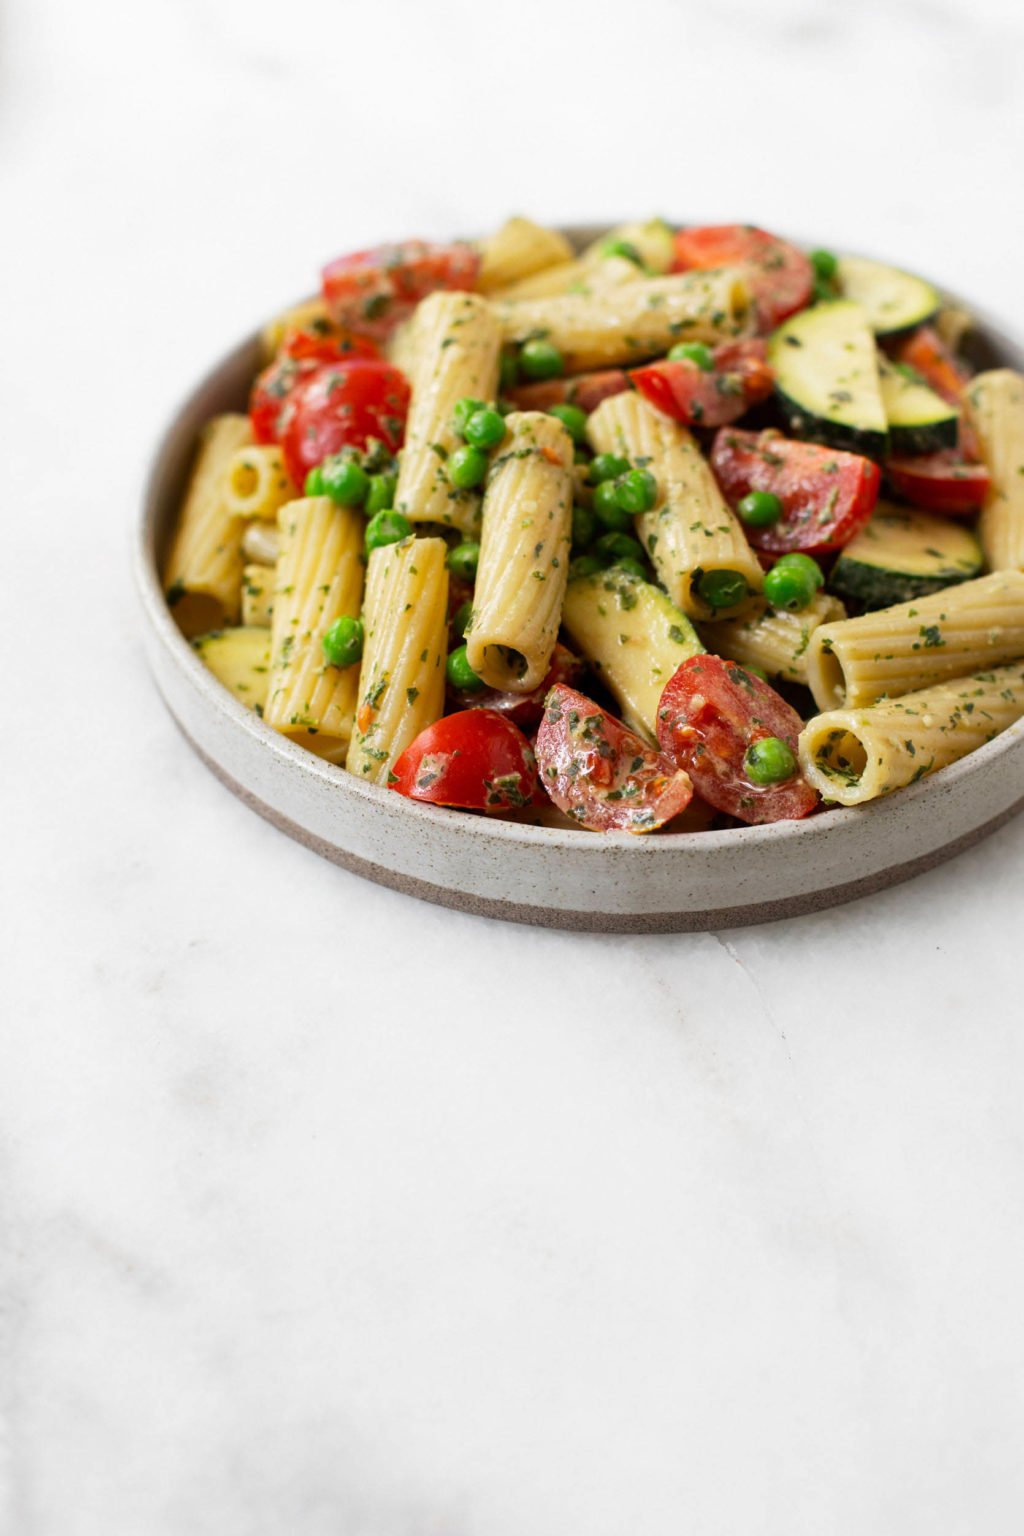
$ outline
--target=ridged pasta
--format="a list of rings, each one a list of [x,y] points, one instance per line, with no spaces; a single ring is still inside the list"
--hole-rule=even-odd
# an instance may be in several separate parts
[[[640,259],[648,274],[661,275],[670,271],[674,254],[674,240],[671,228],[660,218],[650,220],[624,223],[613,227],[583,250],[582,257],[584,261],[601,259],[610,243],[624,244],[632,247]]]
[[[624,724],[653,743],[657,742],[657,712],[663,690],[681,663],[704,649],[690,621],[659,588],[626,570],[614,568],[574,579],[568,584],[563,609],[563,625],[575,650],[588,662],[618,703]]]
[[[967,755],[1024,716],[1024,662],[987,671],[980,671],[866,707],[829,711],[811,719],[799,736],[800,763],[807,780],[827,799],[849,807],[894,791]]]
[[[480,243],[481,263],[477,281],[479,291],[486,294],[531,276],[545,269],[572,259],[573,251],[570,242],[559,232],[539,225],[524,217],[512,217],[505,222],[497,232]]]
[[[248,562],[272,567],[280,556],[280,536],[276,521],[272,523],[257,520],[247,523],[242,538],[242,552]]]
[[[628,282],[607,292],[571,293],[558,297],[503,303],[497,306],[507,343],[517,344],[541,336],[559,348],[569,373],[634,362],[666,352],[678,340],[714,342],[748,332],[754,319],[748,288],[741,268],[720,268]]]
[[[750,596],[763,586],[763,572],[740,524],[722,496],[714,476],[695,439],[685,428],[670,420],[632,391],[605,399],[588,418],[587,436],[596,453],[614,453],[645,465],[658,482],[657,503],[652,511],[636,517],[637,534],[649,553],[660,580],[674,602],[691,618],[706,619],[715,615],[696,590],[698,581],[706,572],[724,570],[737,572],[746,582],[749,594],[731,608],[716,610],[719,617],[729,616],[750,606]]]
[[[226,414],[213,418],[204,429],[196,460],[165,569],[164,579],[167,598],[180,629],[189,637],[236,622],[239,616],[242,572],[242,538],[246,520],[230,509],[226,495],[227,472],[235,451],[252,443],[249,418],[236,414]]]
[[[273,597],[272,668],[264,718],[284,734],[313,733],[344,742],[350,738],[358,683],[358,669],[354,666],[339,668],[328,663],[322,651],[322,637],[339,616],[359,616],[363,582],[363,520],[355,510],[337,506],[327,496],[294,501],[280,510],[281,555],[277,563]]]
[[[253,445],[236,451],[227,468],[225,498],[229,510],[238,516],[269,521],[275,519],[279,507],[298,497],[299,493],[286,469],[281,449],[273,445]]]
[[[993,570],[1024,570],[1024,377],[1009,368],[978,374],[971,383],[968,394],[969,413],[978,435],[983,459],[991,477],[991,490],[979,518],[978,529],[987,565]]]
[[[276,575],[274,567],[258,564],[246,564],[243,569],[241,612],[243,626],[269,629],[272,623],[273,597]]]
[[[395,507],[413,522],[424,521],[455,526],[465,532],[474,532],[479,523],[481,497],[476,491],[458,490],[451,485],[446,468],[447,457],[461,444],[451,421],[455,404],[463,396],[491,401],[497,393],[502,328],[491,304],[473,293],[438,291],[420,304],[416,326],[416,361],[411,405],[407,422],[405,444],[400,455]]]
[[[1024,655],[1024,573],[1006,570],[968,581],[922,598],[846,620],[822,623],[812,635],[807,652],[807,681],[820,710],[866,706],[883,696],[897,697],[979,669],[997,667]]]
[[[807,653],[811,637],[821,623],[846,619],[846,611],[841,601],[829,594],[818,591],[807,607],[797,612],[771,609],[768,604],[760,600],[750,613],[730,620],[706,623],[700,626],[701,636],[709,651],[722,657],[735,660],[746,666],[759,667],[769,676],[803,684],[807,682]]]
[[[386,785],[393,762],[420,732],[441,717],[444,705],[448,591],[447,546],[441,538],[412,538],[374,550],[369,559],[364,610],[365,646],[359,677],[356,722],[346,762],[349,771],[369,781]]]
[[[537,411],[508,414],[505,440],[496,450],[486,484],[480,552],[471,620],[466,630],[467,660],[490,687],[517,692],[530,692],[544,680],[557,637],[568,570],[572,520],[573,441],[558,419]]]
[[[627,284],[642,281],[648,275],[634,262],[619,254],[606,255],[597,254],[587,257],[582,256],[549,268],[493,294],[495,302],[518,304],[569,295],[592,297]]]

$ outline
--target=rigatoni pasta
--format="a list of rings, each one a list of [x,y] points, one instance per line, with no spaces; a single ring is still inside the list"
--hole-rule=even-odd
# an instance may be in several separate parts
[[[179,626],[188,637],[237,620],[241,612],[242,540],[246,519],[231,509],[227,496],[227,472],[236,451],[252,442],[249,418],[235,413],[215,417],[204,430],[195,464],[165,568],[165,590]]]
[[[569,262],[573,257],[573,249],[569,241],[558,231],[541,226],[524,217],[511,217],[492,236],[480,243],[481,261],[478,279],[479,292],[489,294],[557,265]]]
[[[807,656],[811,637],[821,624],[845,619],[847,615],[843,604],[836,596],[819,591],[805,607],[795,612],[773,608],[761,599],[749,612],[736,618],[701,624],[700,631],[707,648],[716,654],[762,670],[768,676],[802,684],[808,683]]]
[[[1024,571],[1024,376],[1010,369],[1000,369],[978,375],[972,382],[968,395],[971,419],[980,440],[982,455],[991,475],[991,488],[979,519],[978,530],[987,563],[992,570]]]
[[[281,449],[275,445],[253,445],[239,449],[232,457],[226,470],[225,505],[230,513],[245,518],[256,518],[268,521],[274,520],[280,507],[299,495],[285,465]]]

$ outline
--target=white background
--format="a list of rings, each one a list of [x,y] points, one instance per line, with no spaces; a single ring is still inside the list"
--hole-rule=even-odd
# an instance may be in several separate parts
[[[285,300],[311,288],[324,258],[387,237],[475,232],[515,210],[562,222],[664,213],[683,220],[751,219],[829,244],[894,255],[1024,327],[1021,279],[1024,23],[996,5],[918,0],[442,4],[394,0],[9,0],[0,10],[0,595],[4,649],[0,804],[4,1023],[0,1064],[0,1530],[7,1536],[998,1536],[1024,1528],[1024,1053],[1020,977],[1023,820],[930,876],[842,910],[731,934],[645,939],[562,935],[456,916],[357,881],[289,842],[227,795],[182,743],[144,673],[127,555],[146,459],[165,418],[202,369]]]

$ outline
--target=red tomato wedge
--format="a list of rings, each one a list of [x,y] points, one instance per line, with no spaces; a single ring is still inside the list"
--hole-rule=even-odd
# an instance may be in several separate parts
[[[684,810],[692,798],[692,785],[688,774],[666,759],[591,700],[563,683],[550,690],[535,745],[541,783],[555,805],[579,825],[593,831],[650,832]]]
[[[761,330],[770,331],[790,315],[806,307],[812,297],[814,278],[813,269],[806,255],[788,242],[752,225],[718,225],[680,230],[675,236],[674,270],[679,271],[745,264],[751,269],[750,285],[757,307]]]
[[[899,363],[913,368],[924,380],[927,385],[949,403],[958,405],[962,403],[971,374],[933,327],[925,325],[918,329],[897,348],[896,358]]]
[[[558,683],[574,684],[583,675],[584,663],[562,644],[556,643],[547,674],[539,686],[530,693],[522,694],[486,689],[472,693],[453,690],[451,694],[459,709],[480,708],[496,711],[525,731],[531,731],[539,725],[543,716],[545,699],[549,690]]]
[[[967,462],[958,452],[950,450],[925,456],[890,461],[886,466],[886,475],[894,492],[914,505],[933,512],[954,516],[969,515],[982,508],[991,488],[991,477],[985,465]]]
[[[403,373],[386,362],[372,359],[359,359],[349,362],[322,364],[315,372],[299,382],[293,390],[283,415],[282,446],[287,469],[297,487],[303,488],[308,471],[345,447],[365,448],[370,438],[380,439],[392,453],[401,446],[411,389]]]
[[[379,358],[379,353],[375,344],[367,338],[351,336],[319,337],[309,332],[295,331],[288,335],[277,357],[257,376],[251,391],[249,412],[256,443],[277,443],[283,430],[285,408],[295,386],[319,370],[324,363],[358,357]]]
[[[796,757],[797,739],[804,723],[798,714],[765,682],[744,670],[738,663],[710,655],[699,655],[686,660],[676,671],[663,692],[658,712],[658,741],[666,758],[688,771],[696,792],[712,806],[751,825],[805,817],[818,804],[818,795],[797,770],[791,779],[770,786],[751,783],[744,768],[745,751],[755,742],[770,736],[783,740]]]
[[[610,369],[569,377],[565,377],[516,386],[507,391],[507,398],[520,410],[533,410],[546,411],[556,404],[574,404],[589,414],[605,399],[630,389],[629,376],[622,369]]]
[[[327,265],[322,272],[322,293],[328,309],[339,325],[381,340],[386,339],[399,323],[409,316],[420,300],[436,290],[467,290],[475,288],[480,262],[479,254],[469,243],[432,244],[419,240],[410,240],[400,244],[389,244],[339,257]]]
[[[654,406],[672,419],[690,426],[717,427],[734,421],[752,405],[769,397],[773,389],[773,372],[766,361],[767,343],[763,338],[753,338],[724,343],[712,352],[713,367],[707,371],[691,360],[662,360],[631,371],[630,378],[638,391]]]
[[[758,433],[723,427],[714,438],[710,463],[724,496],[734,510],[750,491],[770,492],[779,498],[783,509],[780,521],[768,527],[747,527],[747,538],[756,549],[772,554],[800,551],[813,555],[840,549],[864,527],[877,501],[880,481],[879,466],[861,456],[786,438],[772,430]]]
[[[492,812],[519,809],[531,803],[537,787],[537,765],[531,745],[518,727],[501,714],[483,708],[447,715],[420,733],[398,758],[389,777],[389,786],[407,797],[439,805]]]

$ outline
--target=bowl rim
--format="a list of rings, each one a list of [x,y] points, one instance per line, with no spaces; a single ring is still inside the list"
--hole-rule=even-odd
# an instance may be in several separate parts
[[[217,681],[174,621],[160,578],[158,551],[164,484],[170,462],[178,451],[183,424],[206,394],[216,391],[224,374],[256,354],[261,336],[258,328],[211,364],[174,408],[150,457],[132,543],[134,581],[144,611],[157,638],[193,684],[225,722],[250,734],[281,762],[330,789],[352,793],[370,805],[393,807],[394,790],[359,779],[342,767],[317,757],[272,728]],[[803,819],[712,830],[655,833],[642,835],[618,830],[590,836],[584,828],[544,826],[492,818],[403,797],[403,812],[414,826],[453,828],[503,841],[567,848],[593,859],[607,849],[629,847],[646,856],[691,849],[712,854],[819,836],[875,814],[877,803],[891,803],[897,795],[904,806],[934,795],[1014,750],[1024,739],[1024,716],[993,739],[918,782],[871,801],[819,811]],[[942,301],[967,309],[976,325],[1002,347],[1016,352],[1024,366],[1024,340],[971,301],[940,287]],[[577,244],[595,238],[612,225],[562,225],[562,232]],[[803,248],[810,242],[785,235]]]

